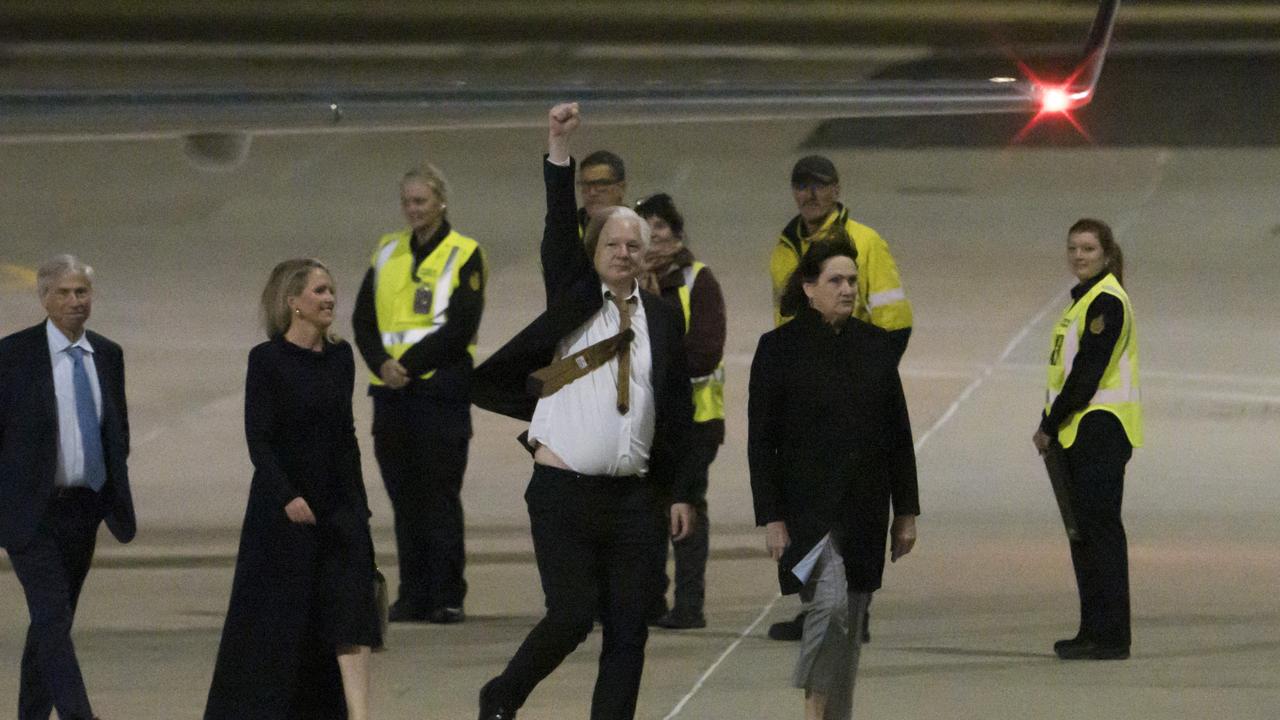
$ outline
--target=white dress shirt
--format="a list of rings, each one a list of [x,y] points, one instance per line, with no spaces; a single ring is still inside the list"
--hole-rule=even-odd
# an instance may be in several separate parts
[[[51,321],[46,321],[46,328],[54,382],[58,422],[58,456],[54,482],[57,487],[87,487],[84,477],[84,454],[76,407],[73,373],[73,360],[67,349],[74,346],[84,349],[83,362],[94,397],[95,405],[100,422],[102,417],[102,397],[94,359],[94,350],[85,333],[73,344]]]
[[[587,475],[644,475],[647,470],[650,448],[653,439],[656,413],[651,373],[652,361],[646,317],[637,284],[628,298],[634,334],[630,347],[631,366],[628,413],[620,414],[617,408],[617,385],[618,361],[616,357],[537,403],[529,431],[529,440],[547,446],[573,471]],[[600,309],[580,327],[562,339],[557,348],[557,358],[563,358],[620,332],[620,312],[607,288],[602,283],[601,291],[605,299]]]

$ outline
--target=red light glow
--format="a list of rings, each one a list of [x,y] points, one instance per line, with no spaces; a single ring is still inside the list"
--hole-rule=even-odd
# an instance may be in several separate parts
[[[1053,119],[1065,119],[1087,142],[1094,142],[1089,134],[1071,113],[1074,110],[1090,102],[1093,88],[1077,89],[1075,85],[1082,68],[1078,68],[1064,80],[1055,82],[1042,80],[1024,63],[1015,57],[1014,59],[1025,78],[1029,80],[1038,93],[1040,109],[1015,136],[1011,142],[1016,145],[1022,142],[1032,130],[1043,122]]]
[[[1072,105],[1071,99],[1065,89],[1058,87],[1043,88],[1041,99],[1041,111],[1044,113],[1064,113],[1070,109]]]

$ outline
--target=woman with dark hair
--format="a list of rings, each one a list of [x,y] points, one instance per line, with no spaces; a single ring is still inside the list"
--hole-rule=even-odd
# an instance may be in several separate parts
[[[353,349],[331,333],[335,300],[333,280],[322,262],[301,258],[277,264],[262,295],[261,313],[268,340],[252,349],[249,358],[245,397],[245,425],[250,458],[255,468],[240,543],[230,602],[205,713],[206,720],[361,719],[368,718],[369,655],[382,642],[374,591],[375,570],[368,509],[351,406],[354,377]]]
[[[1065,467],[1064,512],[1080,600],[1080,625],[1076,637],[1055,643],[1055,652],[1061,659],[1121,659],[1128,658],[1131,638],[1126,534],[1121,519],[1124,471],[1133,449],[1142,445],[1143,431],[1138,378],[1138,343],[1131,303],[1123,286],[1123,256],[1109,225],[1087,217],[1070,226],[1067,241],[1067,262],[1078,283],[1071,291],[1072,301],[1056,324],[1052,337],[1045,406],[1032,442],[1051,468]]]
[[[669,194],[657,193],[638,201],[636,211],[650,226],[650,242],[645,257],[646,272],[640,278],[642,288],[658,295],[681,310],[684,320],[684,348],[694,402],[694,417],[689,446],[695,457],[690,463],[696,476],[694,506],[697,511],[693,533],[686,539],[672,542],[675,559],[674,603],[668,612],[665,605],[667,547],[665,543],[658,559],[660,600],[650,612],[652,624],[669,629],[704,628],[705,571],[709,552],[709,519],[706,500],[709,472],[725,434],[723,351],[726,337],[726,315],[723,294],[711,270],[696,259],[685,243],[684,219]]]
[[[751,481],[757,525],[766,527],[766,547],[777,562],[783,594],[805,590],[805,626],[793,684],[805,691],[806,720],[843,720],[850,718],[864,613],[873,592],[881,586],[887,537],[892,537],[891,558],[895,560],[911,551],[916,537],[915,519],[919,512],[915,461],[909,417],[897,368],[898,350],[887,332],[851,316],[857,292],[856,250],[845,240],[815,241],[801,259],[782,296],[783,312],[794,312],[794,319],[761,337],[750,371],[748,446]]]

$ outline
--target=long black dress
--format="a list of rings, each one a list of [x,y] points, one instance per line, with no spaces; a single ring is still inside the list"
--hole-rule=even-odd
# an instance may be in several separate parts
[[[255,469],[244,521],[231,597],[205,714],[206,720],[261,720],[347,718],[336,656],[337,645],[379,645],[380,639],[373,589],[374,564],[367,500],[363,485],[351,406],[354,377],[353,353],[348,343],[327,344],[318,353],[276,338],[257,346],[250,352],[246,385],[245,418],[248,449]],[[284,506],[301,495],[318,518],[315,526],[295,524],[286,517]]]

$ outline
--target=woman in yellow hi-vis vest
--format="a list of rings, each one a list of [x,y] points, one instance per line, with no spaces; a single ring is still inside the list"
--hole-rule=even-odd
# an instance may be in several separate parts
[[[391,622],[457,623],[464,620],[465,579],[464,518],[460,495],[471,437],[470,390],[477,329],[481,318],[486,271],[479,243],[452,228],[447,217],[448,187],[439,171],[428,164],[405,173],[400,182],[401,209],[410,227],[381,236],[358,294],[353,319],[356,343],[369,369],[369,392],[374,404],[373,431],[375,455],[393,508],[399,570],[398,598],[389,611]]]
[[[710,269],[696,259],[685,243],[684,219],[668,193],[657,193],[638,201],[634,209],[651,227],[651,241],[645,260],[648,271],[641,279],[642,286],[680,309],[684,319],[684,349],[693,392],[694,416],[688,446],[694,457],[689,464],[696,476],[693,504],[697,513],[693,532],[683,540],[673,542],[675,565],[674,603],[669,612],[665,606],[667,547],[658,555],[656,589],[663,594],[650,610],[650,623],[668,629],[704,628],[705,574],[709,551],[709,517],[706,499],[710,467],[724,441],[725,430],[723,353],[726,337],[726,309],[721,287]]]
[[[1080,601],[1080,625],[1076,637],[1055,643],[1055,653],[1062,659],[1127,659],[1131,643],[1127,543],[1121,517],[1124,471],[1133,449],[1143,444],[1142,418],[1139,397],[1137,334],[1130,300],[1123,286],[1123,256],[1110,227],[1097,219],[1081,219],[1069,228],[1067,246],[1068,264],[1079,282],[1071,291],[1072,301],[1055,326],[1050,351],[1046,400],[1040,424],[1032,439],[1040,454],[1062,457],[1064,510]]]

